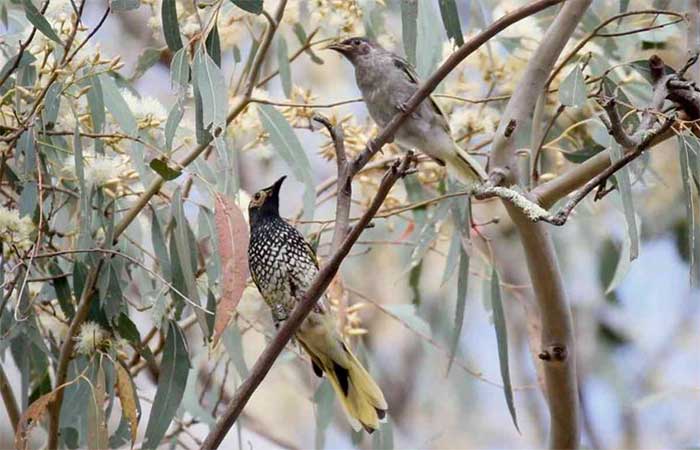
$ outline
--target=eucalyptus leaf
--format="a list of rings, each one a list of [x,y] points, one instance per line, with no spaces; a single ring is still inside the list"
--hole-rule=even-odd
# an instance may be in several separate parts
[[[445,37],[442,31],[441,21],[436,12],[434,6],[434,2],[426,1],[418,1],[418,8],[417,32],[416,45],[416,71],[421,78],[425,79],[429,77],[436,68],[442,56],[442,45]]]
[[[221,66],[221,46],[217,23],[215,22],[212,29],[208,35],[206,40],[205,45],[207,52],[211,57],[215,64],[220,68]]]
[[[628,233],[630,241],[630,250],[629,257],[631,261],[637,258],[639,254],[640,239],[637,228],[635,209],[632,196],[629,167],[625,166],[616,172],[615,177],[622,201],[624,215],[626,220]],[[623,151],[621,147],[612,137],[610,140],[610,154],[611,162],[619,161],[623,156]]]
[[[153,159],[148,165],[165,180],[170,181],[175,179],[179,177],[183,172],[179,169],[171,168],[167,163],[167,162],[161,159]]]
[[[193,66],[194,82],[196,83],[201,98],[203,111],[202,120],[205,129],[212,127],[214,135],[217,135],[216,128],[222,129],[225,127],[227,110],[227,99],[228,99],[225,80],[223,74],[219,68],[209,55],[204,51],[200,49],[195,55]]]
[[[333,389],[327,378],[324,378],[314,394],[313,399],[316,406],[315,411],[316,422],[315,445],[315,450],[323,450],[325,447],[325,437],[326,431],[333,417],[333,407],[335,396]]]
[[[172,84],[178,87],[183,88],[189,85],[190,79],[190,67],[187,54],[187,50],[184,48],[179,49],[181,50],[176,51],[171,62],[170,71],[170,78]]]
[[[416,62],[417,23],[418,13],[418,0],[401,0],[400,4],[402,28],[402,35],[404,52],[409,63],[415,66]]]
[[[315,184],[313,178],[313,174],[310,163],[305,152],[291,126],[286,119],[277,109],[270,105],[260,104],[258,107],[258,112],[264,127],[269,134],[271,143],[290,168],[296,179],[305,185],[304,200],[304,219],[312,219],[315,206]]]
[[[190,365],[185,335],[175,321],[169,321],[157,389],[146,429],[142,449],[155,449],[163,438],[181,402],[187,383]]]
[[[442,19],[448,38],[453,39],[456,45],[460,46],[464,44],[464,41],[461,28],[459,12],[455,0],[439,0],[440,11]]]
[[[118,88],[113,78],[105,74],[100,76],[100,81],[103,91],[104,102],[107,109],[112,115],[125,133],[134,137],[138,135],[138,124],[133,114]]]
[[[110,0],[110,4],[112,11],[116,12],[134,10],[140,8],[140,0]]]
[[[277,58],[281,83],[286,97],[290,99],[292,91],[292,85],[291,70],[289,62],[288,49],[286,41],[280,34],[277,41]]]
[[[231,0],[233,4],[246,11],[254,14],[258,14],[262,13],[263,9],[263,0]]]
[[[430,326],[424,319],[417,315],[417,311],[415,305],[411,304],[392,304],[383,306],[383,308],[392,315],[396,317],[410,328],[420,335],[427,337],[431,337],[431,331]]]
[[[176,0],[163,0],[162,2],[161,15],[164,37],[169,49],[173,52],[180,50],[183,46],[180,34],[178,16],[177,18]]]
[[[513,423],[518,431],[520,432],[517,419],[510,376],[508,357],[508,342],[507,329],[505,315],[502,303],[500,285],[498,274],[494,267],[492,271],[491,282],[491,303],[493,310],[494,325],[496,332],[500,370],[502,378],[504,394]]]
[[[581,107],[587,102],[587,92],[583,72],[580,65],[576,64],[560,84],[559,93],[559,102],[563,105],[573,107]]]
[[[41,12],[35,7],[31,0],[23,0],[23,3],[27,20],[44,35],[61,46],[64,45],[58,35]]]

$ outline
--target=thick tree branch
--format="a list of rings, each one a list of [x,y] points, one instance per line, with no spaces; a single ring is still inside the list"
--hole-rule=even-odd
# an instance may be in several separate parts
[[[544,366],[546,393],[550,416],[550,428],[549,447],[559,449],[578,448],[580,438],[580,419],[574,347],[574,333],[572,315],[567,299],[553,244],[545,224],[531,222],[520,210],[505,201],[506,208],[517,228],[526,256],[528,268],[539,310],[542,325],[541,348],[537,349]],[[543,91],[557,58],[572,35],[586,10],[590,6],[591,0],[571,0],[566,2],[549,28],[531,59],[504,112],[492,147],[491,172],[504,181],[515,181],[517,137],[526,131],[534,110],[538,94]],[[508,136],[507,125],[514,122],[516,126],[515,132]]]
[[[218,448],[228,431],[232,427],[250,398],[271,368],[277,358],[318,300],[323,294],[337,272],[341,263],[348,254],[357,239],[379,209],[394,183],[407,172],[414,157],[409,153],[400,162],[393,165],[386,173],[370,206],[358,223],[354,225],[338,249],[329,259],[319,272],[302,300],[295,308],[291,315],[284,323],[275,337],[260,356],[251,370],[249,375],[236,391],[232,400],[203,443],[201,450],[210,450]]]
[[[336,159],[338,176],[337,181],[337,197],[335,218],[333,236],[331,242],[330,253],[334,253],[339,248],[349,229],[352,189],[352,179],[356,173],[351,173],[351,167],[348,163],[344,143],[344,136],[342,124],[333,126],[329,120],[323,116],[316,114],[313,119],[326,127],[334,144]]]

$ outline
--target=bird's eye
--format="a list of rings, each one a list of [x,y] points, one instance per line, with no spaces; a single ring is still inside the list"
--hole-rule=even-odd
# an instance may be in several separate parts
[[[357,39],[355,39],[351,41],[351,44],[355,46],[359,46],[360,45],[360,41]]]
[[[258,201],[260,201],[262,196],[260,192],[258,192],[254,195],[253,200],[257,202]]]

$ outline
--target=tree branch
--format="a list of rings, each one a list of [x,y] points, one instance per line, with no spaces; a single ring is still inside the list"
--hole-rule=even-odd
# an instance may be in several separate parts
[[[538,305],[542,324],[540,348],[537,352],[544,366],[546,393],[550,416],[549,448],[561,449],[578,448],[580,438],[580,419],[574,347],[574,334],[571,310],[567,300],[554,246],[545,224],[532,222],[517,208],[508,202],[503,202],[517,229],[525,252],[529,273]],[[550,26],[536,51],[532,57],[503,114],[492,146],[491,173],[497,175],[504,181],[515,181],[517,137],[527,131],[525,127],[530,122],[539,93],[543,92],[548,78],[559,56],[590,4],[592,0],[570,0],[565,3]],[[507,126],[514,121],[517,128],[508,137]]]

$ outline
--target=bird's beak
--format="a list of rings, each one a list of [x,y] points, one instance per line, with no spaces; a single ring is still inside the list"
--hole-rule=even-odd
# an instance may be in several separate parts
[[[326,49],[334,50],[342,54],[345,54],[349,52],[351,48],[351,46],[346,44],[340,43],[335,43],[326,47]]]
[[[286,178],[286,176],[282,176],[272,185],[270,189],[271,189],[274,196],[277,196],[283,183]]]

